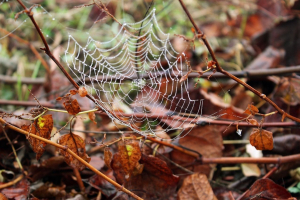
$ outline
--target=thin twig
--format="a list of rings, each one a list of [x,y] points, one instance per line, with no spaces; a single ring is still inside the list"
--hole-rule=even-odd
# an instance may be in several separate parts
[[[15,157],[16,161],[18,164],[22,172],[24,172],[23,166],[22,165],[18,157],[15,149],[10,139],[7,134],[4,126],[1,126],[1,127],[6,138],[11,146],[12,149]]]
[[[73,168],[73,171],[76,177],[77,182],[82,193],[83,192],[85,191],[85,188],[79,171],[77,168]]]
[[[20,181],[24,178],[24,175],[22,174],[15,179],[14,180],[7,183],[2,184],[0,185],[0,189],[1,189],[12,186],[13,185]]]

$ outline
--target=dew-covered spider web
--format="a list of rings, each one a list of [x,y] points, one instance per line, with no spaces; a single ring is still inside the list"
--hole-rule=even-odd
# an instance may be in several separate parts
[[[189,127],[192,119],[198,118],[201,114],[202,104],[201,100],[191,98],[188,92],[188,80],[180,81],[181,77],[189,70],[185,60],[186,58],[184,52],[177,52],[173,47],[171,43],[169,34],[165,34],[159,27],[155,15],[155,8],[142,21],[135,23],[124,23],[115,37],[109,41],[96,41],[90,35],[85,45],[79,44],[71,34],[69,35],[68,46],[65,52],[65,60],[69,68],[77,78],[79,83],[87,89],[89,93],[97,96],[98,106],[105,111],[114,122],[122,124],[141,134],[155,134],[157,125],[162,127],[164,131],[182,131]],[[131,108],[126,112],[118,108],[121,106]]]

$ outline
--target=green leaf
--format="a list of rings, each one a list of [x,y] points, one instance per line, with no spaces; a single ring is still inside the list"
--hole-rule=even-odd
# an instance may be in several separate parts
[[[297,185],[297,189],[298,187],[300,190],[300,181]]]
[[[296,187],[291,187],[287,189],[289,190],[288,191],[291,193],[300,193],[300,189]]]

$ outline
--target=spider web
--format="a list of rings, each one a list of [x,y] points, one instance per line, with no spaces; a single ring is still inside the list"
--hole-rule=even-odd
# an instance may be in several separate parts
[[[179,130],[181,132],[191,125],[191,118],[198,118],[202,107],[202,100],[192,100],[188,93],[188,80],[180,82],[180,78],[184,75],[188,68],[185,62],[185,56],[184,52],[179,53],[173,47],[171,43],[169,34],[165,34],[159,27],[155,15],[155,8],[141,21],[136,23],[124,23],[115,37],[109,41],[104,42],[96,41],[90,35],[84,46],[81,46],[72,35],[69,35],[68,45],[65,51],[65,60],[69,68],[77,78],[79,83],[87,89],[89,93],[97,96],[97,105],[106,112],[113,121],[129,127],[134,131],[143,135],[153,134],[157,133],[156,127],[159,126],[163,127],[164,131]],[[116,105],[130,108],[127,113],[117,108]],[[195,113],[190,110],[195,110],[196,101],[200,101],[200,106]],[[166,114],[163,120],[156,114]],[[170,107],[175,107],[175,110],[171,110]],[[134,113],[140,113],[136,116]]]

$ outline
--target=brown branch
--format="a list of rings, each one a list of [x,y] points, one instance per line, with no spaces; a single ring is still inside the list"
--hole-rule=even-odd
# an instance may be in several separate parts
[[[78,184],[81,191],[82,192],[86,191],[85,190],[85,188],[79,171],[77,168],[73,168],[73,171],[76,177],[76,180]]]
[[[296,155],[284,156],[275,158],[273,157],[256,158],[246,157],[230,157],[210,158],[202,158],[202,164],[232,164],[247,163],[266,164],[276,164],[280,165],[281,164],[293,162],[298,161],[300,160],[300,154],[294,154]]]
[[[272,168],[263,178],[268,178],[278,170],[279,166],[276,166]]]
[[[289,66],[289,67],[269,69],[265,70],[261,70],[257,71],[258,70],[244,71],[229,71],[227,72],[239,78],[257,78],[275,75],[280,76],[290,75],[294,73],[300,72],[300,66]],[[45,82],[45,78],[37,78],[35,79],[23,77],[20,80],[14,77],[8,76],[0,75],[0,81],[9,84],[13,84],[18,82],[19,80],[21,83],[28,84],[42,84]],[[96,77],[87,78],[85,79],[85,83],[90,84],[92,79],[99,80],[99,81],[108,79],[109,80],[113,81],[117,80],[116,76],[106,75],[104,76],[98,75],[96,79]],[[190,72],[182,72],[182,74],[177,74],[173,73],[169,74],[161,73],[152,73],[153,77],[154,76],[166,77],[166,76],[174,78],[175,77],[179,78]],[[229,78],[228,76],[221,73],[217,71],[214,75],[215,78]],[[191,78],[195,78],[199,77],[199,73],[197,73],[191,72],[188,77]],[[202,75],[201,74],[201,78],[207,78],[213,74],[212,72],[207,72]],[[130,76],[130,78],[126,76],[122,81],[137,79],[137,76]],[[151,78],[146,74],[144,75],[140,75],[141,78],[147,79]],[[77,83],[78,79],[74,79]]]
[[[238,124],[239,127],[257,127],[257,125],[254,125],[247,122],[226,121],[224,120],[209,120],[205,119],[201,120],[186,118],[181,116],[180,119],[181,121],[185,121],[196,124],[200,126],[211,125],[226,125],[226,126],[230,125],[234,126]],[[123,116],[128,117],[132,116],[139,117],[155,118],[164,119],[174,119],[177,117],[175,116],[169,116],[165,114],[161,114],[141,113],[136,113],[130,114],[122,113]],[[27,106],[37,106],[37,103],[34,101],[27,101],[7,100],[0,100],[0,105],[6,105]],[[297,127],[298,125],[294,122],[264,122],[261,127]],[[62,109],[62,106],[53,104],[48,102],[40,102],[40,103],[43,107],[50,108],[57,108],[61,107]],[[103,112],[95,112],[96,114],[104,116],[107,116],[107,113]],[[84,108],[80,109],[83,111],[89,110],[90,109]]]
[[[2,75],[0,73],[0,82],[8,84],[14,84],[20,81],[21,83],[26,84],[32,84],[37,85],[46,83],[45,82],[45,78],[38,78],[32,79],[34,78],[23,77],[19,78],[15,77]]]
[[[199,158],[199,155],[196,153],[182,148],[178,146],[174,145],[170,143],[165,142],[161,140],[156,139],[151,137],[147,137],[146,139],[151,140],[153,142],[166,146],[170,147],[186,154],[192,156],[196,158]]]
[[[279,107],[278,107],[276,103],[275,103],[264,94],[261,93],[252,87],[235,76],[229,73],[221,67],[208,41],[207,40],[205,35],[204,35],[196,24],[191,15],[187,9],[185,5],[182,0],[178,0],[180,3],[183,9],[187,15],[190,21],[193,25],[198,34],[198,38],[200,38],[203,42],[208,50],[211,56],[213,61],[215,62],[216,70],[221,73],[234,80],[238,83],[242,85],[246,88],[251,91],[255,94],[262,99],[266,101],[274,107],[281,115],[285,115],[285,117],[289,118],[297,122],[300,122],[300,119],[289,114],[284,111]]]
[[[76,154],[68,148],[66,150],[66,147],[41,137],[33,134],[30,134],[30,137],[32,137],[39,140],[56,147],[63,150],[67,152],[71,155],[81,163],[98,175],[113,185],[119,190],[124,192],[136,199],[141,199],[139,200],[143,199],[139,197],[119,184],[108,177],[104,174],[99,171]],[[0,117],[0,123],[11,129],[16,131],[27,136],[29,133],[29,132],[23,130],[15,126],[9,124],[4,120]]]

